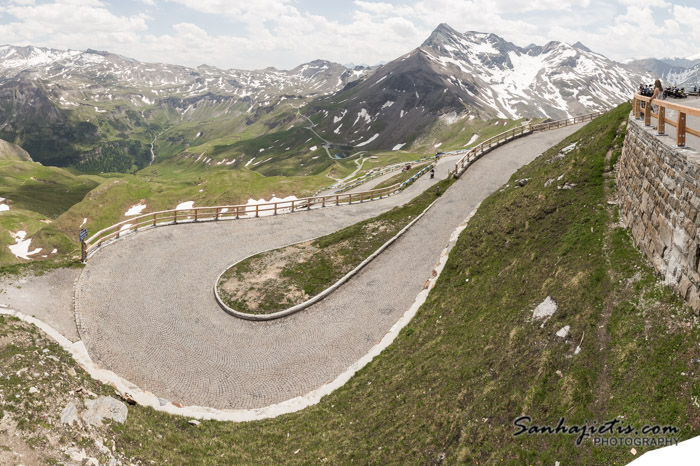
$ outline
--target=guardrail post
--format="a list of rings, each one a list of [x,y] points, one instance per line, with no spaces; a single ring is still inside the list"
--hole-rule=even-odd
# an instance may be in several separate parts
[[[198,220],[198,209],[194,209],[195,213],[194,218],[195,216],[194,221],[197,222]]]
[[[336,195],[336,206],[339,205],[339,195]]]
[[[650,126],[651,124],[651,106],[650,102],[646,102],[646,104],[644,108],[644,125],[646,126]]]
[[[291,210],[292,214],[294,212],[295,202],[293,199],[291,202]]]
[[[155,227],[157,223],[157,215],[155,212],[153,215],[153,226]]]
[[[686,131],[686,113],[678,111],[677,129],[676,142],[678,147],[685,147]]]
[[[326,197],[324,197],[326,196],[322,197],[322,206],[324,209],[325,205]]]
[[[218,221],[219,219],[219,209],[217,206],[215,216],[215,221]]]
[[[274,215],[277,215],[277,202],[275,202],[274,205]]]
[[[658,128],[657,135],[661,135],[665,134],[665,107],[661,106],[659,106],[658,117],[657,130]]]
[[[177,223],[177,210],[175,210],[173,214],[174,220],[173,220],[176,225]]]
[[[259,204],[256,204],[255,215],[255,217],[258,217],[259,215]]]

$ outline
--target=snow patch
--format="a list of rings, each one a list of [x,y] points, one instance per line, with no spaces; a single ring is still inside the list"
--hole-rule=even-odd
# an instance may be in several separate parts
[[[468,146],[475,142],[478,138],[479,136],[478,134],[474,134],[470,139],[465,145],[466,146]]]
[[[390,107],[396,102],[388,100],[383,104],[381,108],[383,109],[386,108]]]
[[[370,143],[378,137],[379,137],[379,133],[377,133],[374,135],[369,139],[361,143],[355,145],[355,147],[361,147],[366,145]]]
[[[365,108],[362,108],[353,124],[353,126],[361,119],[359,118],[364,118],[365,121],[368,125],[371,121],[371,117]]]
[[[38,248],[33,250],[34,251],[29,252],[29,248],[31,243],[31,238],[25,240],[27,233],[21,230],[16,233],[10,232],[17,243],[8,247],[10,250],[16,257],[27,260],[32,260],[29,256],[34,255],[41,252],[42,248]]]
[[[255,159],[255,157],[251,158],[245,165],[245,167],[249,166]]]
[[[139,203],[129,208],[125,214],[125,216],[133,216],[141,214],[143,210],[147,207],[147,206],[148,205]]]
[[[176,206],[176,210],[188,209],[192,209],[194,204],[194,201],[186,201],[181,203]]]
[[[279,198],[274,196],[268,201],[262,198],[257,200],[250,198],[246,204],[246,215],[255,217],[256,205],[278,203],[277,209],[277,213],[280,213],[291,210],[292,202],[299,199],[295,196],[290,196],[283,198]],[[267,206],[263,208],[266,209],[258,211],[258,216],[265,216],[274,215],[274,208],[270,208],[273,206]]]
[[[9,205],[8,205],[2,202],[6,200],[6,199],[2,197],[0,197],[0,212],[7,211],[9,211],[10,210]]]
[[[442,144],[442,142],[436,144],[435,143],[434,148],[439,148]]]
[[[407,143],[402,143],[395,145],[392,149],[392,151],[396,151],[401,149]]]
[[[334,124],[338,123],[338,122],[344,118],[347,112],[347,109],[344,109],[341,114],[340,116],[334,116],[333,121]]]
[[[315,146],[310,147],[309,151],[314,151],[318,149],[318,146],[314,145]]]

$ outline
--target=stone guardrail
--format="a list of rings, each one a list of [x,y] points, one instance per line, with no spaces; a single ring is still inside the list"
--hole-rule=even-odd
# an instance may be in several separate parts
[[[633,111],[636,119],[644,119],[644,126],[651,126],[651,118],[657,118],[657,134],[661,135],[665,134],[665,125],[667,124],[676,128],[676,145],[679,147],[685,147],[686,132],[700,138],[700,130],[691,128],[686,126],[687,115],[691,115],[696,117],[700,117],[700,109],[674,103],[659,99],[655,99],[653,104],[658,106],[657,112],[653,112],[652,105],[650,105],[652,98],[643,96],[636,92],[633,98]],[[676,121],[671,120],[667,120],[665,115],[667,109],[678,111]],[[644,105],[642,109],[642,102]]]
[[[533,125],[523,126],[505,131],[484,141],[478,145],[468,150],[465,154],[455,165],[455,177],[459,177],[468,167],[472,163],[479,159],[482,155],[499,146],[514,139],[531,134],[538,131],[543,131],[555,129],[592,120],[606,112],[602,111],[567,119]]]

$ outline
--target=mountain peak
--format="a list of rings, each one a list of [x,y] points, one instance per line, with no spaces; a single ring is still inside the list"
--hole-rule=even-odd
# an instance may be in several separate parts
[[[454,36],[459,36],[460,33],[445,23],[440,23],[427,39],[424,42],[420,47],[431,47],[438,46],[450,41]]]
[[[593,52],[587,47],[579,41],[577,41],[572,47],[576,49],[591,53]]]

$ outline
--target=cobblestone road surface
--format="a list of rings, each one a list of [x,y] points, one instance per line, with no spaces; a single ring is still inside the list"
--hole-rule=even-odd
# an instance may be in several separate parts
[[[422,288],[452,231],[484,198],[504,184],[515,170],[579,128],[578,125],[521,138],[493,151],[471,167],[414,227],[343,287],[320,303],[290,317],[270,322],[252,322],[238,319],[221,310],[213,297],[213,286],[218,274],[235,262],[260,251],[326,234],[386,210],[425,189],[430,181],[427,176],[401,195],[374,202],[257,219],[163,227],[132,234],[97,253],[84,270],[77,284],[77,307],[81,336],[95,362],[161,397],[189,405],[202,405],[220,408],[258,408],[305,394],[334,379],[380,340],[409,307]],[[442,165],[440,177],[452,166]]]

